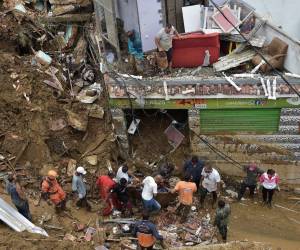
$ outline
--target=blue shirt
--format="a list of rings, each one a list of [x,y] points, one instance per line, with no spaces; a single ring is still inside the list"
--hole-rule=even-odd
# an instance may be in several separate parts
[[[80,199],[85,197],[86,195],[86,186],[84,182],[83,181],[83,177],[80,175],[78,175],[74,174],[73,176],[72,183],[72,191],[77,192]]]
[[[144,55],[143,56],[142,45],[139,33],[135,32],[134,33],[134,39],[128,39],[128,52],[134,56],[138,59],[142,60]]]
[[[204,162],[200,160],[199,159],[195,166],[193,166],[191,159],[184,164],[184,172],[190,174],[192,178],[192,180],[197,186],[198,188],[201,178],[201,174],[204,166]]]
[[[133,233],[135,237],[137,234],[138,233],[150,234],[154,236],[157,240],[163,240],[163,238],[158,232],[155,225],[151,222],[147,220],[141,220],[143,221],[138,221],[135,225]]]
[[[16,187],[15,183],[9,182],[7,179],[6,184],[6,189],[8,193],[11,197],[12,202],[13,202],[16,207],[22,207],[26,201],[21,198],[18,193],[16,189]]]

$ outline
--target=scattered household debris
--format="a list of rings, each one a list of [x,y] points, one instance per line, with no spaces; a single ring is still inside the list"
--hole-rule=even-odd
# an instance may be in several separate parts
[[[234,82],[232,77],[228,77],[223,71],[223,74],[225,78],[237,91],[241,91],[241,88],[238,86],[237,86],[235,82]]]
[[[273,68],[281,70],[283,69],[284,60],[287,54],[288,46],[289,45],[277,37],[275,37],[271,42],[271,43],[266,46],[263,50],[263,54],[266,59],[268,60],[271,65],[271,66],[267,64],[264,64],[260,66],[260,70],[265,73],[270,71]],[[260,55],[256,55],[256,56],[252,58],[252,63],[255,65],[260,65],[263,60]]]
[[[169,126],[164,132],[168,139],[168,141],[172,146],[174,149],[175,150],[182,142],[185,137],[179,130],[175,128],[176,124],[176,123],[172,122]]]
[[[136,131],[140,122],[140,119],[133,119],[133,120],[130,125],[128,129],[128,133],[133,135],[133,133],[134,135]]]
[[[241,22],[238,17],[240,14],[237,16],[232,12],[229,6],[225,6],[221,9],[222,13],[218,11],[218,12],[213,15],[212,18],[216,23],[223,31],[223,32],[228,33],[235,29],[234,28],[239,26],[241,23]],[[231,23],[230,23],[226,20],[230,20]],[[239,14],[241,10],[239,8]],[[224,14],[226,17],[226,18],[223,16]]]
[[[238,66],[248,61],[252,60],[256,53],[253,50],[249,49],[238,54],[234,53],[229,54],[226,56],[219,58],[219,61],[213,64],[213,67],[216,72],[224,71]]]

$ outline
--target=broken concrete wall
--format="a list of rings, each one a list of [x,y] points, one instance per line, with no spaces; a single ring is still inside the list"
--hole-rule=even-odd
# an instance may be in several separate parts
[[[124,153],[127,153],[129,149],[128,137],[127,136],[126,122],[124,114],[122,109],[114,108],[115,109],[111,109],[112,119],[113,124],[114,128],[115,134],[117,137],[119,144],[119,145]]]

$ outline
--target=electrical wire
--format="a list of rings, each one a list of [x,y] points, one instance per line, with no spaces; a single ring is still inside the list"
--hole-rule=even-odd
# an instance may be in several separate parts
[[[254,49],[256,53],[260,55],[263,60],[287,83],[296,94],[300,97],[300,95],[297,91],[285,78],[282,74],[271,65],[268,61],[256,48],[252,46],[248,39],[233,25],[231,21],[227,19],[227,18],[217,5],[211,0],[213,4],[220,12],[229,23],[234,27],[250,46]],[[240,169],[243,169],[243,165],[226,154],[215,147],[206,140],[199,135],[193,131],[192,131],[201,141],[215,153],[221,157],[221,158],[230,163],[234,166]],[[135,121],[135,116],[134,112],[133,105],[130,95],[132,95],[128,90],[124,77],[119,74],[115,70],[111,69],[110,71],[116,75],[111,77],[115,80],[115,81],[121,85],[119,80],[117,79],[121,77],[122,83],[125,89],[125,92],[129,101],[130,105],[132,119]],[[165,114],[173,121],[176,121],[176,123],[187,125],[187,123],[180,123],[175,120],[171,115],[166,112],[159,110],[160,113]],[[133,80],[145,88],[145,86],[142,82],[141,80],[134,78],[130,76]],[[155,116],[159,113],[157,112],[152,115],[150,115],[145,111],[144,107],[142,110],[146,116]],[[295,180],[300,179],[300,176],[299,178],[287,179],[283,179],[286,180]],[[140,137],[140,134],[138,128],[137,129],[138,133]]]
[[[289,82],[280,71],[275,68],[271,64],[259,50],[250,43],[249,39],[246,38],[244,34],[242,34],[238,28],[229,20],[220,8],[214,1],[215,0],[210,0],[210,1],[214,6],[222,15],[226,20],[241,36],[246,42],[263,60],[267,65],[271,67],[274,72],[281,77],[284,82],[294,91],[296,95],[300,98],[300,94]]]
[[[199,139],[215,153],[228,162],[240,169],[244,168],[243,167],[243,165],[232,158],[224,153],[220,150],[215,147],[206,140],[200,136],[200,135],[193,131],[192,131]]]

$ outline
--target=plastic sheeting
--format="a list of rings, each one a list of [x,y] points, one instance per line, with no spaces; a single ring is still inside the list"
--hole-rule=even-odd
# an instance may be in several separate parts
[[[16,210],[2,199],[0,197],[0,220],[7,224],[10,227],[14,230],[18,232],[22,232],[26,230],[27,231],[31,233],[40,234],[46,236],[48,236],[47,232],[43,229],[39,227],[36,226],[28,220]]]

